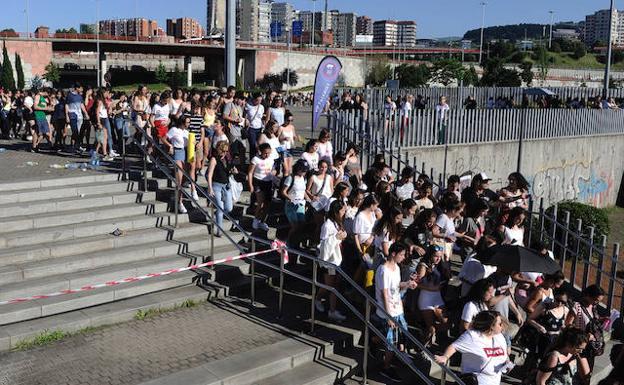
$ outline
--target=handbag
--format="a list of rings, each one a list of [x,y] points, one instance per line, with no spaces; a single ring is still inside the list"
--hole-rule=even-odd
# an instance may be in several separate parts
[[[586,308],[579,304],[579,306],[581,309],[589,319],[589,323],[586,327],[587,332],[595,338],[589,341],[587,345],[586,350],[594,357],[600,356],[604,354],[605,347],[605,343],[603,330],[602,326],[599,321],[596,320],[595,313],[590,315]]]

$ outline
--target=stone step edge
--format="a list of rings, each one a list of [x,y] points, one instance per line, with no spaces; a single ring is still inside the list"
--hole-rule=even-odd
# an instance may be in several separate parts
[[[60,331],[71,333],[87,328],[104,326],[133,320],[139,310],[158,309],[167,309],[181,304],[188,300],[199,301],[205,301],[215,298],[223,297],[224,293],[212,288],[204,288],[193,284],[189,285],[146,294],[96,306],[18,323],[13,325],[3,326],[0,332],[0,352],[12,349],[21,341],[28,340],[45,332]],[[17,331],[11,334],[11,330]]]
[[[331,356],[334,352],[331,344],[306,335],[298,335],[270,345],[266,345],[219,360],[211,362],[166,376],[145,382],[140,385],[166,385],[176,383],[188,385],[219,385],[226,384],[248,385],[261,383],[264,379],[272,377],[306,364],[320,358]],[[291,332],[277,325],[273,325],[287,334],[291,334]]]
[[[88,175],[76,176],[72,176],[57,178],[52,177],[45,179],[19,181],[0,183],[0,192],[6,192],[20,190],[33,189],[33,190],[66,185],[76,185],[96,182],[111,181],[115,181],[120,179],[120,174],[115,172],[116,173],[100,173]]]
[[[272,377],[263,379],[262,385],[289,385],[293,384],[304,385],[332,385],[341,381],[346,378],[350,377],[359,364],[356,360],[335,354],[332,354],[315,360],[281,373]]]
[[[114,191],[139,192],[143,190],[138,189],[137,181],[116,181],[106,181],[64,186],[57,186],[44,189],[45,193],[54,195],[54,193],[69,190],[76,190],[69,194],[63,194],[65,198],[78,196],[85,191],[93,189],[104,188],[108,189],[109,187]],[[6,191],[2,193],[5,198],[9,197],[17,203],[25,204],[45,201],[50,198],[41,197],[41,188],[30,189]],[[28,195],[33,194],[32,199],[23,200],[18,197],[22,195]]]

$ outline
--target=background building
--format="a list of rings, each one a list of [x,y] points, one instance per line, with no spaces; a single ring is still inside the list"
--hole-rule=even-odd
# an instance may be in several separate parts
[[[378,46],[393,46],[397,45],[398,37],[398,29],[397,22],[392,20],[381,20],[373,22],[373,45]]]
[[[334,45],[338,47],[350,47],[354,46],[356,33],[357,15],[353,13],[340,13],[336,11],[332,11],[332,18],[331,22],[334,41]]]
[[[258,37],[258,11],[259,13],[258,1],[250,0],[241,2],[240,23],[240,39],[244,41],[257,41]]]
[[[359,16],[358,18],[357,16],[356,29],[356,34],[359,35],[373,35],[373,21],[370,17],[366,16]]]
[[[586,15],[584,41],[586,45],[590,46],[597,42],[607,43],[609,39],[609,23],[613,25],[612,34],[613,44],[618,45],[624,45],[624,13],[614,10],[613,17],[610,21],[610,14],[609,10],[600,10],[591,15]]]
[[[416,47],[416,23],[413,21],[398,21],[397,24],[397,44],[402,47]]]
[[[207,21],[206,26],[208,34],[223,32],[225,28],[226,8],[226,0],[207,0]]]
[[[258,35],[255,41],[262,42],[271,42],[270,29],[272,10],[272,3],[268,1],[260,0],[258,3]],[[248,0],[251,1],[258,1],[256,0]]]
[[[184,17],[186,18],[171,19],[167,19],[166,34],[169,36],[173,36],[177,38],[189,38],[202,37],[204,33],[202,26],[194,19]]]
[[[294,7],[289,3],[273,3],[271,7],[271,22],[279,22],[282,26],[282,34],[277,40],[281,42],[287,42],[287,35],[286,28],[291,28],[293,20],[295,20],[295,12]]]
[[[143,18],[135,18],[133,19],[100,20],[99,25],[100,33],[103,34],[115,36],[131,36],[146,37],[159,36],[157,21]]]

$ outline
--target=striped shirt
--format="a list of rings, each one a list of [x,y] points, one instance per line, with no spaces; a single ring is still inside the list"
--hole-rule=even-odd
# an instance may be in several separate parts
[[[186,114],[184,115],[190,118],[189,132],[194,133],[197,140],[201,137],[201,133],[203,120],[203,116],[201,115],[194,115]]]

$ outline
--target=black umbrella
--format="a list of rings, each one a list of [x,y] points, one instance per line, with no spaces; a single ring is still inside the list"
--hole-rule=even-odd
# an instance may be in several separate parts
[[[552,274],[561,270],[560,266],[548,256],[543,256],[532,250],[522,246],[512,245],[498,245],[487,249],[478,256],[483,264],[496,266],[505,271],[512,272],[537,272],[547,274]]]

